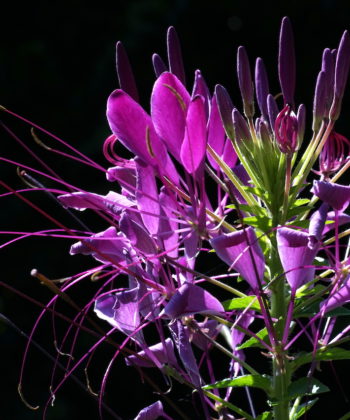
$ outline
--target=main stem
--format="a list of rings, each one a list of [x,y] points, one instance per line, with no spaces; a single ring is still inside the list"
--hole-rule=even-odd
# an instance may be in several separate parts
[[[273,363],[272,370],[273,380],[272,384],[273,394],[273,412],[275,420],[289,420],[289,414],[288,387],[290,383],[290,375],[288,365],[288,360],[287,355],[283,348],[282,343],[284,329],[287,309],[287,304],[285,296],[285,281],[283,277],[280,277],[271,287],[271,316],[277,320],[275,327],[277,342],[273,354]],[[276,244],[273,245],[271,260],[271,267],[273,276],[278,276],[282,271]]]

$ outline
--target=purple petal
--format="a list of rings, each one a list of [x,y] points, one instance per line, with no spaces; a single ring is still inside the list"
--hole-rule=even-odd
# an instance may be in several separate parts
[[[134,420],[155,420],[159,418],[164,416],[164,412],[163,407],[161,401],[157,401],[151,405],[146,407],[141,410],[135,418]],[[167,418],[169,418],[168,415]]]
[[[160,212],[159,197],[156,181],[153,168],[142,161],[136,158],[137,185],[136,198],[137,202],[137,206],[140,212],[144,225],[153,236],[158,232],[159,224],[159,216]]]
[[[168,70],[164,62],[161,57],[157,54],[153,54],[152,59],[152,61],[155,73],[157,78],[164,72],[168,71]]]
[[[278,250],[283,269],[286,274],[287,280],[292,290],[294,291],[307,282],[311,281],[314,276],[315,271],[314,267],[306,267],[312,265],[318,250],[318,246],[311,250],[308,244],[308,234],[304,232],[298,231],[288,228],[280,228],[277,232],[277,240]]]
[[[132,217],[135,215],[124,213],[119,223],[120,229],[130,241],[132,245],[140,251],[148,255],[156,253],[156,247],[152,239],[147,231]]]
[[[118,138],[126,148],[146,162],[154,166],[163,164],[167,158],[165,148],[155,131],[150,117],[141,107],[138,103],[133,100],[129,95],[120,90],[115,90],[108,99],[107,106],[107,116],[110,127],[112,131]]]
[[[197,96],[190,102],[186,119],[186,125],[185,134],[180,153],[181,161],[188,173],[192,174],[195,173],[204,160],[206,151],[207,136],[206,131],[206,122],[204,102],[203,98],[201,96]]]
[[[185,86],[185,72],[182,57],[181,48],[178,36],[176,32],[174,27],[170,26],[168,30],[167,35],[167,39],[168,59],[170,72],[173,73]]]
[[[180,151],[185,132],[185,125],[187,110],[190,100],[190,96],[180,81],[175,75],[165,72],[157,79],[154,85],[151,100],[151,112],[153,123],[158,134],[164,141],[168,149],[177,160],[180,160]]]
[[[256,62],[255,73],[255,79],[256,95],[258,104],[262,115],[265,120],[268,121],[267,97],[269,93],[269,85],[266,71],[265,66],[261,58],[257,58]]]
[[[338,119],[340,112],[342,99],[343,97],[347,81],[350,65],[350,37],[348,31],[345,31],[341,39],[337,52],[335,68],[335,72],[334,93],[333,102],[330,111],[330,119],[334,120]]]
[[[122,187],[125,190],[133,197],[135,193],[136,183],[136,175],[134,169],[117,166],[113,167],[107,169],[106,177],[109,182],[113,182],[117,181]]]
[[[127,335],[134,333],[134,332],[140,324],[140,319],[138,305],[138,292],[137,287],[131,290],[127,290],[110,295],[105,295],[96,299],[94,310],[98,317],[105,320],[118,329]]]
[[[177,258],[178,254],[179,240],[179,235],[177,232],[178,227],[178,223],[174,220],[172,220],[176,217],[177,209],[177,203],[175,199],[171,197],[170,193],[164,188],[159,197],[159,201],[161,206],[162,216],[166,216],[160,219],[158,237],[162,240],[164,245],[164,249],[168,251],[168,255],[173,258]]]
[[[329,207],[327,203],[323,203],[317,211],[313,213],[310,219],[309,232],[309,247],[313,250],[317,245],[322,237],[325,225],[327,218],[327,212]]]
[[[122,236],[117,234],[115,227],[111,227],[106,230],[93,235],[90,237],[76,243],[71,246],[70,253],[72,255],[80,254],[87,255],[92,255],[97,260],[106,263],[113,263],[117,265],[125,265],[126,264],[124,251],[130,248],[130,245],[127,239]]]
[[[208,143],[217,154],[221,157],[223,153],[224,145],[226,136],[222,121],[221,120],[216,100],[216,96],[214,95],[211,102],[211,109],[208,124]],[[207,156],[211,166],[216,170],[218,170],[219,166],[215,160],[211,156],[208,152]]]
[[[210,242],[219,257],[230,266],[240,273],[243,278],[247,281],[254,290],[256,290],[262,281],[265,269],[265,262],[264,257],[253,228],[249,227],[245,229],[227,234],[224,234],[210,240]]]
[[[291,23],[288,17],[284,17],[282,21],[280,33],[279,46],[279,59],[278,66],[280,83],[284,99],[284,104],[290,104],[293,109],[294,106],[295,77],[296,70],[295,67],[295,59],[294,40],[292,28]]]
[[[336,292],[331,294],[330,297],[323,302],[321,303],[320,308],[321,312],[327,313],[328,312],[349,302],[350,302],[350,277],[348,277],[344,285],[339,288]]]
[[[344,213],[338,213],[338,225],[340,226],[344,224],[350,223],[350,216]],[[324,226],[324,229],[322,233],[324,235],[330,231],[335,228],[335,223],[329,223]],[[335,212],[329,212],[327,216],[327,221],[335,221],[335,216],[336,218]]]
[[[239,85],[243,101],[244,113],[248,119],[254,116],[254,100],[253,85],[250,68],[248,56],[246,51],[244,47],[240,46],[237,53],[237,70]]]
[[[200,287],[189,283],[185,283],[180,287],[172,297],[162,312],[162,315],[168,318],[173,319],[200,313],[211,314],[218,314],[224,312],[224,308],[218,300],[208,292]]]
[[[333,208],[339,211],[343,211],[349,205],[350,199],[350,186],[346,186],[334,183],[327,182],[323,181],[314,181],[313,186],[311,192],[319,198],[325,203],[329,204]]]
[[[113,214],[117,214],[129,207],[135,207],[135,202],[130,200],[126,197],[122,195],[112,191],[110,191],[106,196],[85,192],[76,192],[59,196],[58,197],[59,201],[65,206],[74,208],[80,210],[84,210],[88,208],[98,210],[105,210]]]
[[[161,365],[168,364],[176,367],[178,365],[174,350],[174,346],[173,341],[169,338],[167,338],[164,343],[161,342],[149,347],[147,353],[144,350],[137,353],[140,357],[136,355],[132,355],[125,358],[126,364],[129,365],[134,365],[142,367],[156,367],[155,362],[148,356],[150,351],[153,355]]]
[[[228,165],[228,167],[232,168],[236,165],[238,158],[237,154],[230,139],[226,139],[222,158],[224,162]]]
[[[207,319],[203,322],[196,323],[201,331],[211,338],[215,338],[220,328],[217,321],[209,319]],[[191,342],[204,351],[208,349],[210,342],[207,337],[202,334],[196,330],[192,331],[189,326],[189,331]]]
[[[194,355],[192,349],[186,330],[181,321],[182,320],[178,320],[174,323],[170,324],[169,327],[174,338],[175,343],[177,347],[180,358],[186,370],[189,375],[192,382],[195,387],[199,387],[201,384],[201,380],[197,363]]]
[[[137,102],[139,102],[139,97],[137,89],[136,84],[132,70],[128,57],[124,47],[120,41],[116,45],[116,64],[119,83],[120,88],[125,92]]]

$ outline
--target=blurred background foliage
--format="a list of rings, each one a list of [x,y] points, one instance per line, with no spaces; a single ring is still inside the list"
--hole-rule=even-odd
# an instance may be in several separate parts
[[[278,34],[281,19],[285,14],[291,18],[295,32],[297,57],[297,102],[306,104],[310,120],[313,91],[323,48],[335,48],[344,29],[350,29],[350,5],[348,0],[302,0],[253,2],[233,0],[200,1],[196,0],[123,0],[88,2],[64,1],[8,2],[2,12],[0,44],[1,55],[0,80],[2,105],[46,128],[107,167],[101,152],[103,141],[110,133],[105,117],[105,103],[110,92],[117,87],[114,50],[116,41],[122,40],[128,52],[141,94],[141,101],[147,110],[154,77],[151,61],[154,51],[166,58],[166,30],[171,24],[176,27],[182,44],[188,84],[191,88],[195,69],[200,68],[211,90],[219,82],[227,87],[236,105],[240,107],[235,68],[235,56],[238,45],[246,45],[252,66],[256,57],[261,56],[267,65],[272,93],[278,94],[277,61]],[[72,241],[30,238],[0,251],[1,280],[45,303],[52,295],[29,276],[30,269],[36,267],[52,278],[64,277],[94,264],[89,258],[81,256],[70,257],[66,254]],[[20,401],[16,389],[25,340],[10,328],[0,323],[1,420],[40,419],[41,413],[28,410]],[[139,375],[118,361],[112,373],[106,399],[123,419],[132,418],[141,407],[156,400],[157,396],[134,384],[139,382]],[[24,142],[44,156],[45,160],[75,185],[105,194],[112,186],[104,181],[104,175],[44,152],[34,144],[27,126],[4,114],[3,120]],[[73,419],[84,416],[88,419],[98,419],[96,402],[69,380],[58,393],[55,406],[49,410],[48,419]],[[1,200],[0,230],[24,230],[49,228],[53,225],[17,199],[12,197]],[[50,362],[40,352],[32,350],[25,374],[24,391],[30,401],[42,405],[49,394]],[[0,295],[0,309],[27,334],[41,310],[36,306],[2,287]],[[350,409],[329,366],[320,375],[329,376],[331,389],[339,389],[338,393],[326,395],[318,413],[330,407],[335,419]],[[33,165],[33,160],[17,146],[6,132],[2,130],[0,155]],[[55,354],[52,335],[52,322],[49,315],[40,328],[36,338],[51,354]],[[97,355],[91,369],[95,387],[112,353],[106,345]],[[349,137],[350,88],[347,88],[341,120],[337,126],[340,132]],[[35,201],[60,220],[65,220],[64,211],[38,193]],[[1,177],[14,187],[21,188],[22,184],[15,175],[15,167],[0,163]],[[82,305],[96,287],[87,280],[73,296]],[[345,388],[349,363],[335,365],[339,380]],[[96,230],[105,228],[100,220],[91,219]],[[91,339],[83,333],[81,347],[91,344]],[[188,394],[182,404],[186,408],[192,398]],[[67,306],[60,304],[57,309],[67,310]],[[320,418],[315,413],[309,418]],[[126,399],[132,394],[132,403]],[[339,403],[333,404],[339,395]]]

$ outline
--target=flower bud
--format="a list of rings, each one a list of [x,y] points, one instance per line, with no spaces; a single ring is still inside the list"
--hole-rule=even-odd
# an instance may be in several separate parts
[[[298,145],[298,121],[296,116],[292,110],[290,105],[288,103],[278,115],[275,122],[275,136],[278,146],[282,153],[290,154],[294,153],[297,149]]]

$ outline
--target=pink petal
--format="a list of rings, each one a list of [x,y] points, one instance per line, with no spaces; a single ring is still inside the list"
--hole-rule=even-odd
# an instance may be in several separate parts
[[[187,171],[191,174],[197,171],[197,170],[205,158],[207,138],[206,133],[206,125],[204,101],[201,96],[198,96],[190,102],[186,119],[185,137],[181,147],[181,161]]]
[[[156,81],[153,90],[151,100],[151,114],[155,129],[159,136],[162,138],[171,154],[178,160],[180,160],[180,151],[182,142],[184,137],[185,127],[185,122],[188,105],[190,101],[190,96],[183,85],[175,75],[165,71]]]

